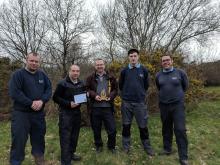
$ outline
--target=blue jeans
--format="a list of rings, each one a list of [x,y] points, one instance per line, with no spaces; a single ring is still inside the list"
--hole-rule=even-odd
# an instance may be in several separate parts
[[[23,112],[14,110],[12,113],[11,127],[11,131],[12,141],[10,153],[10,164],[13,165],[20,165],[24,159],[25,153],[25,146],[28,139],[28,134],[30,137],[30,141],[32,148],[31,152],[33,156],[34,155],[40,156],[44,155],[45,147],[45,139],[44,139],[46,131],[45,113],[43,111],[39,112]]]
[[[188,142],[186,133],[185,120],[185,109],[184,104],[183,102],[179,102],[177,103],[165,104],[161,103],[159,104],[161,116],[162,126],[163,144],[164,150],[168,151],[169,153],[172,149],[172,144],[173,134],[173,130],[176,137],[176,141],[178,149],[179,158],[182,160],[184,160],[188,159],[187,150]]]

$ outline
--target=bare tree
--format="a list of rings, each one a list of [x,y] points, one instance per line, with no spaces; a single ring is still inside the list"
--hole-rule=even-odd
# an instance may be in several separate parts
[[[45,19],[45,13],[43,13],[41,6],[41,2],[36,1],[32,0],[18,0],[14,1],[12,0],[6,3],[1,6],[0,17],[0,45],[4,51],[16,59],[22,61],[26,57],[27,53],[31,51],[33,52],[37,52],[41,50],[43,39],[47,32],[47,28]]]
[[[51,27],[50,35],[50,39],[47,40],[48,49],[53,61],[56,61],[59,66],[62,70],[64,76],[66,75],[68,66],[70,64],[76,60],[73,52],[77,53],[79,51],[78,47],[74,47],[73,45],[80,45],[82,41],[77,42],[80,38],[80,36],[86,33],[91,31],[93,28],[93,23],[90,19],[89,12],[84,9],[84,0],[44,0],[46,7],[49,12],[50,18],[50,29]],[[70,60],[71,56],[73,58]]]
[[[117,43],[121,48],[126,49],[133,47],[138,48],[141,50],[151,52],[159,48],[163,48],[164,51],[175,51],[180,48],[181,48],[182,44],[189,40],[194,39],[200,42],[203,42],[207,36],[213,32],[219,30],[220,24],[219,6],[212,4],[210,0],[139,0],[115,0],[113,4],[108,5],[103,9],[99,11],[101,25],[104,30],[106,38],[109,43],[109,48],[111,48],[113,43]]]
[[[107,53],[111,59],[111,61],[114,61],[114,57],[115,57],[117,53],[116,52],[117,43],[116,42],[116,22],[118,17],[116,12],[116,8],[115,4],[111,1],[107,4],[107,8],[98,7],[99,10],[101,22],[101,26],[104,28],[99,31],[104,35],[104,38],[99,36],[99,40],[101,47],[102,51]],[[108,42],[107,43],[107,44],[104,43]]]

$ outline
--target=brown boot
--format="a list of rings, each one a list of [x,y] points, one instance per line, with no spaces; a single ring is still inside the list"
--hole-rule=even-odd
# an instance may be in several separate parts
[[[38,165],[45,165],[45,163],[44,156],[34,155],[35,164]]]

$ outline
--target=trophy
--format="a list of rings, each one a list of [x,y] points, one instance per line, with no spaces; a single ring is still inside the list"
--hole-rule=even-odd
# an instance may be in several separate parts
[[[100,95],[101,99],[101,100],[108,101],[109,99],[106,94],[106,92],[104,88],[101,92],[101,97]]]

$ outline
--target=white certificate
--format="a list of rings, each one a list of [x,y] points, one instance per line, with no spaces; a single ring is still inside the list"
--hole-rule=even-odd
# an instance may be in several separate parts
[[[87,98],[86,93],[81,93],[83,94],[74,95],[74,102],[77,104],[87,102]]]

